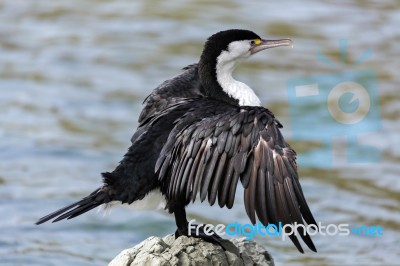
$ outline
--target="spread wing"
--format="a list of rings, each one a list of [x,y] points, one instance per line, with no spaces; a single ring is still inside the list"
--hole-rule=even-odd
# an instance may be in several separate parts
[[[296,153],[284,140],[279,129],[281,125],[268,110],[261,107],[244,107],[240,108],[231,108],[224,113],[208,117],[185,126],[178,122],[176,126],[179,130],[176,134],[170,134],[169,138],[161,153],[156,165],[156,169],[168,199],[185,199],[187,203],[195,200],[199,193],[201,202],[207,198],[211,206],[218,200],[218,206],[232,208],[239,178],[244,188],[244,201],[247,214],[253,224],[256,224],[256,215],[263,225],[274,224],[304,224],[304,220],[309,224],[316,224],[304,197],[298,178],[296,163]],[[315,247],[309,235],[304,233],[300,227],[299,232],[304,241],[315,252]],[[299,250],[303,251],[295,235],[289,236]]]

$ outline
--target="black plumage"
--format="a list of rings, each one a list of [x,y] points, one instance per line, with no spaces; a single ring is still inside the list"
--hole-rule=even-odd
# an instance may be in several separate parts
[[[61,209],[40,219],[37,225],[52,219],[56,221],[73,218],[100,205],[114,201],[130,204],[145,197],[151,190],[160,190],[167,200],[166,210],[174,214],[178,228],[176,236],[188,234],[185,206],[199,197],[201,202],[207,200],[211,206],[217,202],[220,207],[233,208],[238,180],[244,188],[244,201],[247,214],[253,224],[259,219],[264,225],[281,223],[286,224],[316,224],[304,197],[298,178],[295,152],[284,140],[279,130],[282,126],[268,109],[258,106],[240,106],[237,98],[224,91],[217,76],[216,66],[222,60],[219,56],[225,52],[231,52],[231,43],[237,41],[249,41],[251,49],[255,48],[254,40],[262,40],[259,36],[252,32],[244,30],[230,30],[215,34],[208,39],[198,64],[190,65],[183,69],[183,73],[163,83],[146,98],[144,107],[139,118],[139,127],[131,139],[132,144],[123,159],[114,171],[103,173],[103,185],[88,196],[77,202]],[[315,252],[315,246],[308,235],[302,236],[304,242]],[[291,240],[302,253],[302,248],[295,235],[290,235]],[[209,241],[219,242],[217,235],[208,238],[204,234],[199,236]]]

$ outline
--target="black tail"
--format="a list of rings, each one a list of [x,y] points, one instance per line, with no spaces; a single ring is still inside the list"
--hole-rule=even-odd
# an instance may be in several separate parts
[[[48,221],[56,217],[52,222],[56,222],[65,219],[70,219],[80,215],[96,207],[106,203],[110,202],[110,198],[108,192],[108,187],[103,187],[97,189],[88,196],[79,201],[58,210],[39,219],[36,223],[38,225]]]

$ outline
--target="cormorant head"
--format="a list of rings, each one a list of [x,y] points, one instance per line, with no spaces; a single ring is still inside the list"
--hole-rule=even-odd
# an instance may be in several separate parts
[[[199,73],[203,92],[208,96],[229,102],[233,104],[246,105],[260,105],[259,99],[249,87],[243,83],[237,81],[232,78],[232,73],[237,64],[242,60],[260,51],[270,48],[281,46],[293,46],[291,39],[271,40],[267,40],[263,39],[253,32],[248,30],[233,29],[219,32],[209,37],[205,44],[199,63]]]

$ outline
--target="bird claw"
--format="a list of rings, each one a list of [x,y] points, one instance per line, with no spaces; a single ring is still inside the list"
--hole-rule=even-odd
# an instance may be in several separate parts
[[[178,228],[175,233],[175,239],[176,239],[181,236],[183,236],[199,238],[207,242],[221,246],[224,251],[226,251],[226,249],[222,244],[223,238],[222,238],[212,230],[207,230],[207,235],[204,230],[204,225],[200,224],[202,225],[196,225],[192,226],[190,231],[190,233],[188,228],[180,229]]]

